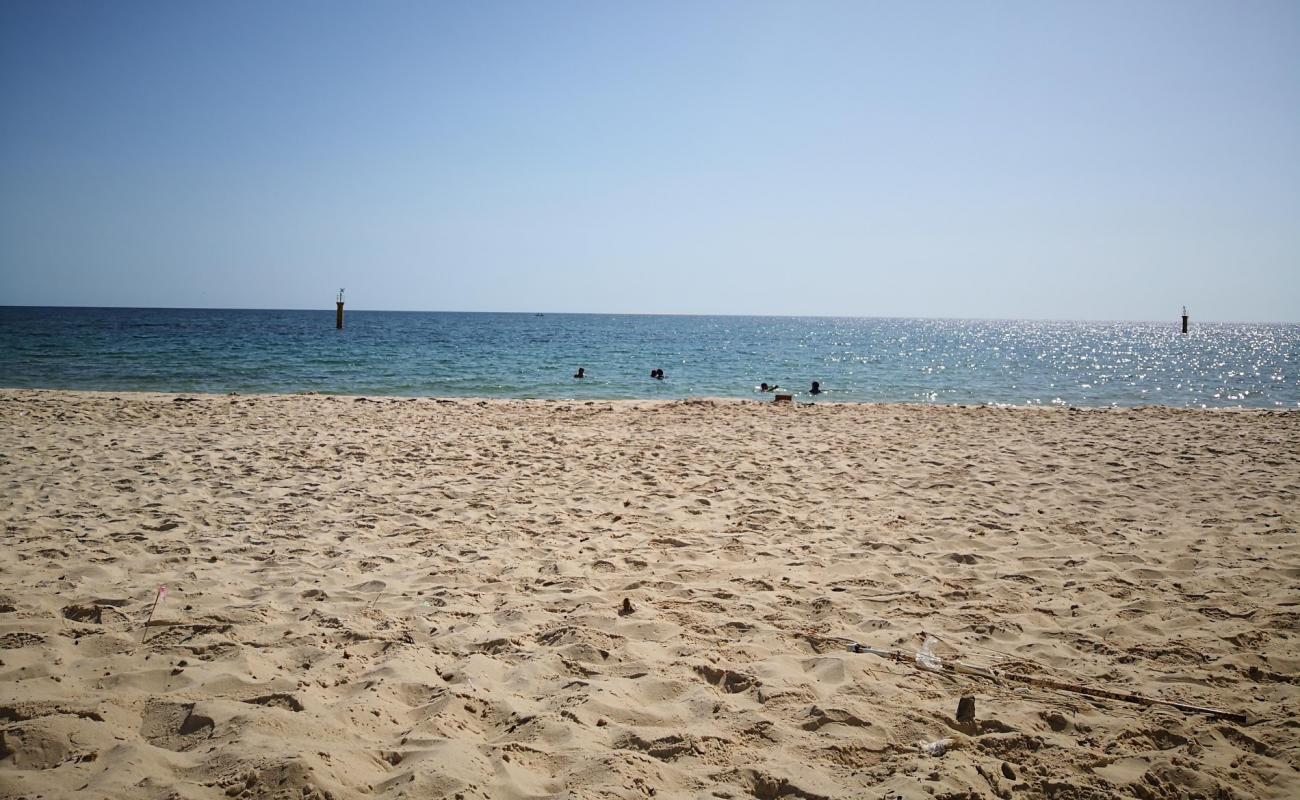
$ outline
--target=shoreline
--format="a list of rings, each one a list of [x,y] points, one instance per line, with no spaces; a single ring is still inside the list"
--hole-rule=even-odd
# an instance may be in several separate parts
[[[0,397],[25,393],[50,396],[61,395],[95,397],[171,398],[191,396],[204,399],[235,398],[257,399],[319,398],[323,399],[407,402],[425,400],[439,403],[550,404],[612,404],[622,406],[652,406],[708,403],[743,406],[775,406],[769,392],[766,399],[717,396],[691,396],[675,398],[532,398],[510,397],[359,394],[343,394],[309,391],[290,393],[255,393],[223,392],[0,387]],[[1157,404],[1092,406],[1051,404],[957,403],[843,401],[825,400],[802,400],[795,394],[793,405],[801,408],[824,407],[860,407],[974,410],[982,409],[1092,412],[1165,411],[1288,414],[1300,413],[1300,408],[1271,408],[1246,406],[1194,407]]]
[[[217,395],[0,389],[0,522],[5,528],[0,581],[0,796],[155,798],[302,797],[362,800],[410,797],[680,797],[1045,796],[1067,785],[1079,796],[1288,798],[1300,789],[1300,608],[1300,415],[1257,409],[991,407],[816,403],[814,408],[729,400],[599,401],[436,399],[324,395]],[[846,641],[914,653],[933,635],[939,658],[1246,714],[1248,723],[933,673],[847,651]],[[954,719],[960,698],[975,698],[975,723]],[[159,586],[169,590],[146,627]],[[951,739],[941,756],[921,745]]]

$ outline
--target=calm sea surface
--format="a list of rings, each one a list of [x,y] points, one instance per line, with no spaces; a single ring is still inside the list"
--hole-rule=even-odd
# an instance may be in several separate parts
[[[333,311],[117,309],[0,307],[0,386],[77,389],[265,393],[314,392],[376,395],[602,399],[704,396],[754,398],[760,381],[806,393],[812,379],[822,383],[825,401],[975,404],[1163,405],[1193,407],[1300,408],[1300,324],[1196,324],[1185,337],[1175,323],[998,321],[893,319],[525,314],[348,311],[346,331],[335,331]],[[648,377],[652,368],[662,368],[668,377],[662,383]],[[571,378],[579,365],[587,369],[586,381]]]

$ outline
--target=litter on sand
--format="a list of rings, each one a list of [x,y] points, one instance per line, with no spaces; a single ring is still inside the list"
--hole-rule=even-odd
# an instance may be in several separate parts
[[[942,659],[934,654],[935,639],[927,636],[922,648],[912,655],[900,650],[880,649],[854,643],[848,648],[852,652],[874,655],[901,663],[913,663],[922,670],[968,675],[998,682],[1013,682],[1089,696],[1148,706],[1159,706],[1173,708],[1187,713],[1202,714],[1243,724],[1248,724],[1248,718],[1245,714],[1148,697],[1133,693],[1052,680],[1035,676],[1004,672],[990,668]]]

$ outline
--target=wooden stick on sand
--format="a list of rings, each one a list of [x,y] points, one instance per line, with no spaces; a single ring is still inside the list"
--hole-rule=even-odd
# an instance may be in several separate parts
[[[153,618],[155,612],[162,599],[164,599],[167,593],[166,586],[159,586],[155,599],[143,628],[141,644],[143,644],[146,639],[149,625]]]
[[[953,661],[942,660],[923,650],[911,656],[901,650],[882,650],[855,643],[849,648],[852,652],[870,654],[900,662],[913,662],[921,669],[970,675],[996,681],[1009,681],[1074,693],[1086,696],[1104,698],[1148,706],[1161,706],[1173,708],[1188,713],[1203,714],[1243,724],[1248,724],[1248,718],[1245,714],[1148,697],[1132,693],[1057,681],[1032,676],[1001,672],[991,669]]]

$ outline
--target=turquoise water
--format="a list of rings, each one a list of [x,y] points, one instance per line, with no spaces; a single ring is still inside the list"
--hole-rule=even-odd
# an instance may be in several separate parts
[[[346,331],[334,330],[334,311],[115,309],[0,307],[0,386],[77,389],[263,393],[314,392],[376,395],[602,399],[704,396],[754,398],[760,381],[807,393],[811,380],[821,381],[826,401],[974,404],[1300,408],[1300,324],[1194,324],[1190,335],[1180,335],[1176,323],[997,321],[961,320],[389,312],[348,311]],[[648,377],[652,368],[662,368],[668,377],[660,383]],[[582,365],[590,376],[581,382],[570,377]]]

